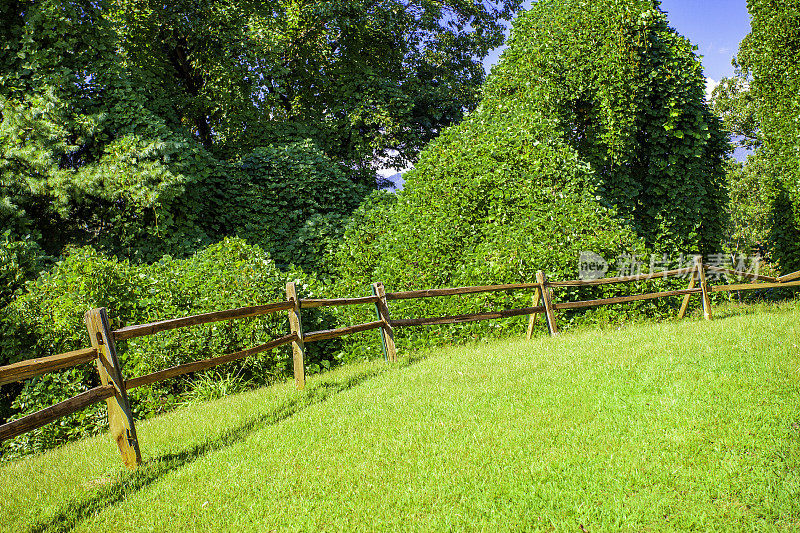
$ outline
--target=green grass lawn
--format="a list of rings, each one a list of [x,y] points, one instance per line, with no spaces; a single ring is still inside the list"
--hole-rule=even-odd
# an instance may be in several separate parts
[[[431,351],[395,366],[375,363],[348,366],[310,379],[307,391],[298,392],[288,383],[185,408],[137,425],[145,464],[136,472],[125,472],[108,436],[87,439],[41,455],[0,465],[0,529],[7,531],[86,531],[445,530],[672,530],[676,529],[759,530],[800,529],[800,305],[796,303],[740,314],[733,312],[712,322],[691,319],[607,330],[586,330],[554,338],[518,339]]]

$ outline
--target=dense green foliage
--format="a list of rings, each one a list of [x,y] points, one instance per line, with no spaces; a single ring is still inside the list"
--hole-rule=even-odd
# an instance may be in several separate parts
[[[0,465],[0,528],[10,531],[290,531],[322,530],[355,532],[392,531],[790,531],[800,520],[800,385],[796,377],[800,359],[800,301],[777,306],[741,309],[743,316],[732,316],[718,307],[715,321],[693,320],[586,331],[528,341],[520,338],[426,351],[398,364],[362,363],[310,378],[305,391],[295,391],[291,381],[179,410],[136,424],[145,463],[135,471],[126,471],[108,434],[83,440],[42,455]]]
[[[407,174],[405,188],[394,201],[376,201],[355,214],[339,253],[340,266],[353,294],[365,280],[383,280],[389,290],[530,281],[541,268],[553,279],[576,279],[580,251],[593,251],[613,265],[621,254],[644,254],[657,249],[675,259],[682,253],[718,251],[723,234],[725,199],[723,162],[727,144],[719,122],[705,103],[701,67],[691,44],[668,27],[666,18],[653,1],[611,0],[592,2],[543,0],[515,20],[508,48],[489,77],[480,106],[459,125],[449,128],[423,151],[414,170]],[[442,315],[530,303],[530,294],[398,303],[394,308],[413,316]],[[492,328],[481,323],[448,330],[461,337]],[[505,321],[504,325],[518,325],[520,319]]]
[[[694,46],[670,27],[657,2],[646,0],[608,0],[593,2],[545,0],[515,22],[508,50],[488,81],[481,111],[500,114],[528,112],[542,117],[549,123],[548,137],[556,136],[576,151],[580,159],[591,166],[602,202],[615,208],[649,244],[669,251],[694,249],[706,253],[718,249],[723,226],[721,214],[725,203],[722,163],[727,146],[717,118],[710,113],[704,98],[702,67],[694,52]]]
[[[732,61],[736,71],[732,78],[723,78],[711,93],[710,105],[714,113],[721,117],[725,129],[730,135],[733,146],[751,149],[757,148],[760,144],[759,133],[759,122],[756,113],[757,102],[754,97],[754,92],[750,90],[752,80],[744,70],[739,66],[736,58]]]
[[[503,40],[502,19],[509,19],[520,1],[464,2],[301,0],[257,2],[179,1],[165,5],[134,0],[119,2],[106,10],[106,18],[113,22],[130,65],[140,69],[149,85],[161,87],[159,115],[175,114],[174,119],[190,124],[201,143],[215,152],[239,152],[259,146],[312,137],[327,154],[351,167],[370,168],[376,158],[389,158],[399,165],[414,159],[415,153],[443,126],[459,120],[464,110],[474,107],[483,72],[480,60]],[[174,102],[181,102],[181,109],[173,110]],[[361,177],[373,180],[369,172]]]
[[[756,112],[757,102],[751,89],[752,79],[734,57],[735,75],[730,78],[723,78],[713,91],[709,101],[712,111],[721,118],[733,149],[746,149],[748,154],[744,162],[736,161],[732,156],[726,163],[726,176],[729,195],[727,225],[724,242],[726,252],[733,254],[750,254],[757,250],[763,253],[767,251],[770,226],[770,182],[765,171],[766,162],[762,151],[756,151],[761,143],[759,122]]]
[[[152,261],[166,253],[182,257],[230,234],[258,235],[252,224],[267,225],[274,219],[261,220],[265,212],[288,211],[294,205],[270,204],[274,196],[247,190],[248,181],[264,179],[242,170],[255,159],[276,158],[275,166],[298,195],[327,190],[309,210],[302,199],[285,219],[303,235],[292,238],[315,243],[337,234],[337,216],[345,215],[360,199],[352,184],[375,188],[375,168],[412,161],[423,144],[474,106],[483,71],[480,60],[503,39],[501,19],[508,19],[520,2],[356,2],[339,0],[275,2],[179,1],[161,5],[144,0],[100,1],[13,0],[0,3],[0,48],[0,222],[17,240],[30,236],[52,255],[59,255],[66,244],[89,244],[130,259]],[[285,255],[296,246],[268,230],[255,241]],[[312,264],[314,250],[301,259]]]
[[[743,71],[742,76],[749,81],[749,98],[753,100],[759,135],[759,166],[768,179],[768,199],[770,207],[770,246],[772,258],[784,273],[800,269],[800,180],[800,66],[800,2],[793,0],[778,2],[767,0],[748,0],[747,4],[751,17],[751,31],[741,44],[738,59]]]
[[[14,240],[11,236],[11,232],[8,230],[0,236],[0,309],[9,303],[28,279],[35,278],[42,268],[42,253],[37,243],[29,239],[21,240]]]
[[[82,315],[89,307],[108,306],[119,325],[281,299],[286,277],[295,276],[319,288],[314,275],[293,270],[294,265],[327,277],[331,274],[332,252],[350,213],[376,185],[376,169],[413,162],[422,145],[474,108],[484,75],[481,59],[503,41],[503,24],[520,4],[518,0],[491,2],[326,1],[234,2],[212,0],[154,3],[147,0],[55,1],[10,0],[0,3],[0,250],[0,365],[86,346]],[[182,338],[173,333],[121,345],[127,376],[251,345],[284,330],[278,319],[203,329]],[[2,388],[0,420],[26,413],[86,389],[97,380],[92,368],[86,367]],[[82,419],[73,417],[11,443],[11,449],[33,451],[102,425],[100,406]],[[168,406],[208,381],[201,376],[192,384],[167,385],[133,393],[141,416]],[[282,356],[266,356],[219,381],[261,383],[284,371]],[[339,355],[333,342],[311,347],[310,371],[328,366]],[[313,330],[319,312],[303,318]],[[52,270],[31,281],[65,254]],[[222,240],[234,235],[249,243]]]
[[[536,270],[543,269],[554,279],[575,279],[578,257],[583,250],[592,250],[613,262],[620,253],[645,250],[633,232],[621,226],[610,210],[598,204],[588,182],[589,171],[567,149],[531,142],[521,133],[514,140],[500,135],[509,124],[490,121],[478,123],[474,117],[440,137],[425,152],[406,183],[406,189],[395,197],[381,193],[354,215],[338,254],[343,281],[336,291],[356,295],[366,295],[368,281],[384,281],[388,291],[530,281],[535,279]],[[399,301],[391,303],[394,317],[442,316],[530,305],[530,291],[512,294],[488,294],[469,297]],[[524,317],[492,323],[474,323],[448,327],[435,336],[425,329],[399,332],[426,343],[518,330]],[[519,123],[528,119],[521,113]]]
[[[151,265],[138,265],[104,256],[90,248],[76,250],[30,286],[28,291],[3,310],[0,334],[0,365],[75,350],[89,345],[83,317],[85,311],[95,307],[109,307],[113,327],[284,300],[286,281],[298,280],[298,289],[308,298],[319,290],[312,276],[303,273],[279,271],[266,253],[239,240],[226,240],[182,261],[166,257]],[[142,375],[182,363],[244,349],[286,334],[286,314],[280,314],[195,327],[119,342],[118,349],[127,378]],[[93,365],[88,364],[27,381],[13,392],[5,387],[1,414],[27,414],[84,391],[97,384],[97,373]],[[99,404],[82,414],[69,417],[4,444],[6,452],[33,452],[63,442],[65,438],[101,429],[106,422],[104,404]],[[268,383],[291,372],[289,349],[285,347],[218,368],[214,371],[236,376],[255,385]],[[130,391],[136,418],[143,418],[170,408],[195,388],[190,379],[178,379]],[[332,366],[337,344],[333,340],[308,346],[306,358],[310,372]],[[333,326],[324,312],[304,312],[304,322],[309,331]]]
[[[749,255],[755,251],[766,252],[770,236],[770,182],[764,170],[765,162],[761,154],[757,153],[749,156],[745,162],[741,163],[732,160],[728,162],[727,176],[730,199],[729,207],[729,224],[725,239],[726,249],[729,253]]]
[[[346,214],[355,209],[367,191],[365,187],[351,182],[341,167],[335,165],[318,149],[307,141],[275,147],[258,148],[241,160],[242,178],[228,184],[226,191],[235,200],[221,204],[220,210],[237,214],[226,221],[226,230],[252,243],[260,243],[275,261],[282,265],[295,264],[321,272],[326,270],[327,258],[341,234]],[[245,213],[238,204],[250,206]]]
[[[742,46],[739,73],[716,89],[712,112],[704,98],[702,68],[692,45],[669,26],[657,0],[541,0],[514,22],[510,45],[483,88],[482,57],[502,40],[501,24],[521,2],[291,1],[275,2],[178,1],[163,5],[144,0],[73,2],[15,0],[0,5],[0,141],[0,364],[86,347],[83,311],[97,305],[110,308],[116,326],[283,299],[286,279],[304,280],[305,295],[365,296],[374,280],[393,290],[532,281],[540,268],[552,279],[575,279],[580,252],[590,251],[609,261],[610,274],[625,272],[632,254],[647,263],[655,252],[671,259],[657,267],[676,267],[682,254],[719,252],[723,239],[729,251],[745,252],[766,242],[782,271],[800,269],[800,164],[797,123],[797,11],[753,0],[754,30]],[[120,350],[128,377],[261,343],[286,332],[283,317],[220,324],[120,343]],[[131,392],[137,418],[143,418],[185,401],[210,398],[284,376],[288,359],[286,348],[211,372]],[[94,386],[97,374],[89,365],[0,390],[0,420],[20,416]],[[392,302],[394,318],[450,315],[530,306],[531,290],[464,297]],[[437,328],[399,330],[397,339],[406,349],[522,331],[526,317]],[[5,454],[37,451],[104,426],[103,407],[99,406],[8,443]],[[309,345],[309,371],[378,353],[374,331],[339,341]],[[559,314],[561,326],[646,313],[663,317],[676,300]],[[303,313],[306,330],[373,320],[372,307]],[[684,285],[679,281],[558,291],[557,298],[576,300]],[[399,195],[375,190],[375,169],[416,163]],[[744,166],[731,163],[722,123],[740,146],[759,149]]]

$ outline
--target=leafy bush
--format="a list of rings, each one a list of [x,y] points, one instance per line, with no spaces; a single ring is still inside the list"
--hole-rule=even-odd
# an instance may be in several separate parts
[[[282,272],[263,250],[237,239],[226,239],[184,260],[165,258],[151,265],[138,265],[105,256],[90,248],[77,249],[29,286],[26,292],[5,308],[0,336],[0,364],[75,350],[89,345],[83,317],[86,310],[97,307],[108,307],[113,328],[176,317],[285,300],[286,281],[298,281],[298,290],[306,297],[318,294],[318,282],[302,272]],[[267,316],[209,324],[119,342],[117,347],[125,376],[129,378],[187,362],[232,352],[263,343],[288,333],[287,319],[283,312]],[[16,418],[85,391],[99,383],[94,365],[88,364],[59,373],[49,374],[27,381],[11,401],[10,407]],[[105,406],[100,404],[6,443],[4,453],[15,454],[43,450],[74,436],[99,430],[105,425]],[[220,367],[208,373],[234,374],[258,386],[291,374],[290,348],[285,347]],[[135,418],[144,418],[172,407],[192,388],[193,379],[173,380],[132,390],[130,395]],[[335,364],[336,340],[308,345],[307,362],[309,373]],[[321,310],[303,313],[304,327],[308,330],[332,328],[331,318]],[[194,379],[206,379],[201,372]]]
[[[642,240],[609,209],[598,202],[591,185],[591,170],[565,145],[548,146],[522,135],[510,141],[494,133],[492,122],[468,122],[447,132],[428,148],[414,171],[408,177],[406,189],[399,194],[375,193],[355,212],[337,253],[339,280],[328,291],[337,295],[363,296],[369,293],[369,283],[381,280],[389,291],[533,281],[537,269],[543,269],[551,279],[576,279],[579,253],[588,249],[613,262],[619,255],[648,251]],[[441,316],[531,306],[532,290],[457,297],[391,301],[391,313],[394,318]],[[422,329],[398,329],[398,345],[405,349],[432,343],[454,342],[525,331],[526,317]],[[375,357],[380,349],[373,336],[347,337],[344,358]],[[609,296],[641,291],[643,285],[559,291],[558,295],[568,299]],[[349,308],[340,310],[342,323],[372,320],[372,309]],[[660,314],[670,307],[666,302],[632,305],[616,315],[643,311]],[[585,314],[563,313],[558,320],[577,323],[591,319]],[[480,136],[493,142],[475,143],[469,135]],[[599,310],[591,318],[608,317],[606,310]],[[660,282],[660,286],[680,286],[682,282]]]

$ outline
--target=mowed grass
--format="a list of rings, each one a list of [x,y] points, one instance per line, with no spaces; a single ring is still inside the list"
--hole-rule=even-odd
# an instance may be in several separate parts
[[[145,463],[136,473],[125,472],[107,435],[80,441],[45,454],[0,466],[0,529],[7,531],[75,531],[462,530],[763,530],[800,529],[800,305],[795,303],[705,322],[697,319],[627,327],[618,331],[587,330],[554,338],[520,339],[432,351],[391,367],[381,362],[348,366],[310,379],[307,391],[297,393],[289,383],[182,409],[137,425]]]

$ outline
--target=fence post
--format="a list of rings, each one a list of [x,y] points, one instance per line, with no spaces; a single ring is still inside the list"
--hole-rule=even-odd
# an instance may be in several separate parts
[[[691,294],[686,294],[683,299],[683,301],[678,315],[678,319],[683,319],[685,316],[691,296]],[[697,281],[697,271],[695,270],[691,272],[691,277],[689,285],[687,289],[694,289]]]
[[[547,281],[543,271],[539,270],[536,274],[537,280],[541,294],[545,309],[545,315],[548,328],[551,336],[554,336],[558,334],[557,323],[556,325],[552,304],[552,296],[549,289],[547,287]]]
[[[702,301],[704,317],[707,321],[712,319],[712,312],[709,294],[709,289],[705,274],[705,266],[701,259],[698,264],[697,269],[697,273],[700,283],[702,291]]]
[[[376,312],[376,316],[383,324],[380,330],[381,341],[385,359],[391,362],[397,362],[397,356],[393,333],[393,329],[390,322],[388,304],[382,282],[372,283],[372,294],[378,296],[378,300],[375,304]]]
[[[530,315],[526,338],[527,340],[531,340],[532,336],[533,329],[538,315],[538,313],[534,313]],[[534,293],[532,307],[537,307],[541,299],[541,293],[539,288],[537,288]]]
[[[141,455],[133,418],[119,361],[117,355],[113,335],[110,329],[106,308],[88,310],[85,315],[85,322],[89,333],[91,344],[98,351],[97,366],[101,381],[104,386],[110,384],[114,386],[115,395],[106,399],[108,413],[109,431],[117,444],[124,464],[131,469],[135,468],[142,463]]]
[[[303,332],[300,314],[300,301],[297,296],[296,287],[294,282],[287,282],[286,289],[287,300],[292,301],[294,305],[293,309],[288,309],[288,315],[291,334],[295,334],[295,338],[292,342],[293,360],[293,368],[296,385],[297,390],[303,390],[305,386],[304,351]]]

